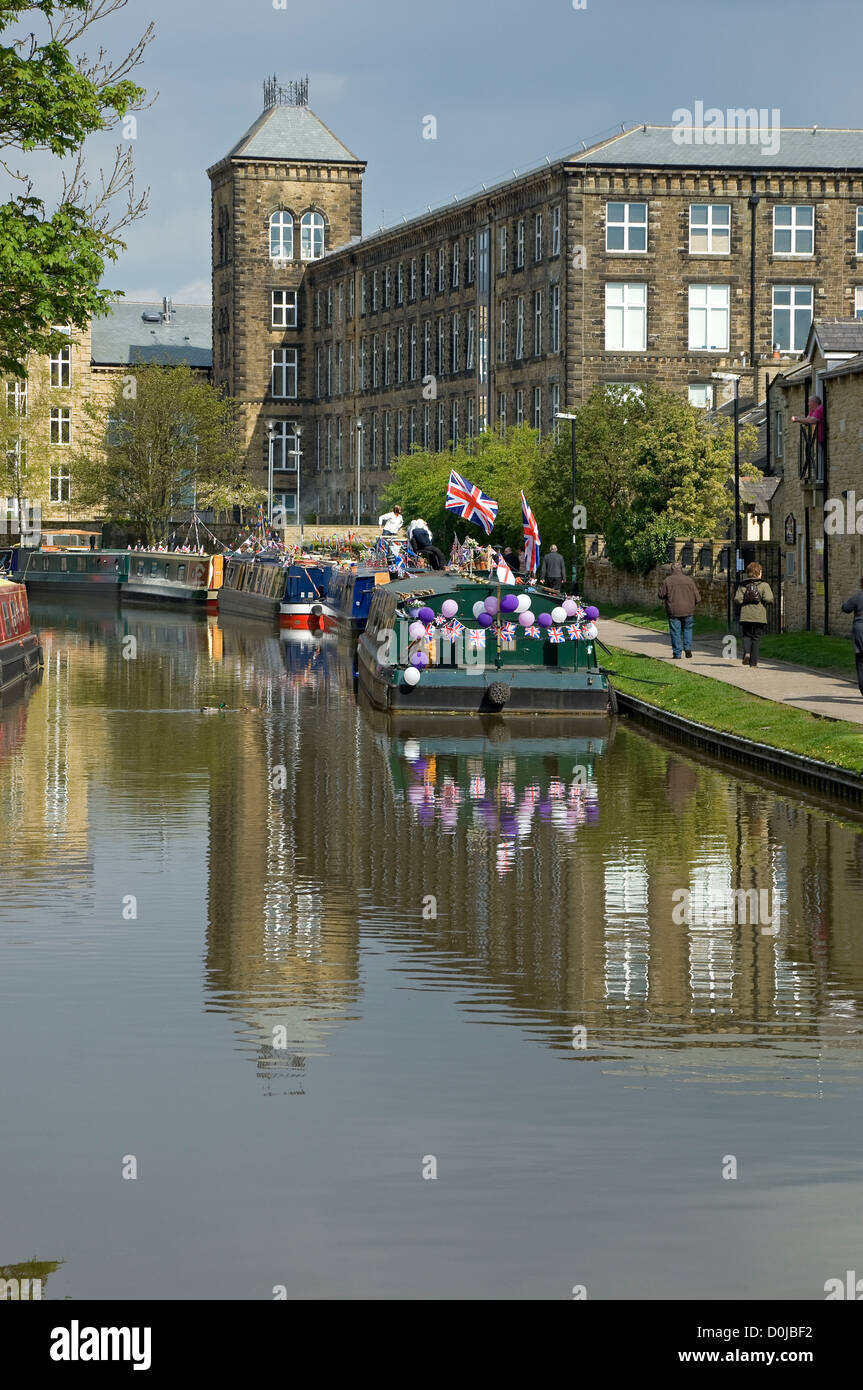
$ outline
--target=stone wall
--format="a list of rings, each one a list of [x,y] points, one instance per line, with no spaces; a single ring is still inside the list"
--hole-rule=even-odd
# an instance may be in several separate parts
[[[607,556],[604,537],[589,533],[585,538],[585,556],[582,587],[584,596],[602,610],[603,604],[625,607],[651,609],[660,606],[658,591],[669,570],[669,563],[657,566],[645,575],[631,574],[616,568]],[[701,594],[697,615],[725,622],[727,618],[729,541],[697,539],[675,540],[673,557],[694,580]],[[781,622],[781,585],[779,580],[780,546],[774,542],[757,542],[743,547],[745,561],[756,560],[762,564],[765,579],[771,584],[777,601],[770,615],[769,631],[779,631]]]

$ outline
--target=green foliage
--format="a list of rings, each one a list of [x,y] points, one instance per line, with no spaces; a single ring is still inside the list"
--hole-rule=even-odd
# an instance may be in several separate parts
[[[241,469],[243,443],[235,402],[195,375],[188,366],[150,365],[131,368],[128,376],[118,378],[107,400],[89,400],[84,405],[85,423],[72,463],[75,506],[100,509],[110,521],[131,524],[150,542],[164,537],[171,516],[190,507],[194,496],[198,506],[224,510],[233,505],[252,505],[260,495]]]
[[[727,524],[733,463],[733,431],[729,420],[708,418],[682,398],[645,383],[640,396],[611,388],[597,388],[577,413],[577,495],[587,512],[587,531],[604,533],[611,559],[619,568],[643,573],[666,557],[667,541],[676,536],[712,536]],[[570,488],[570,442],[564,437],[554,450],[543,483],[544,496],[556,498],[558,510]],[[741,449],[752,447],[754,430],[741,430]]]
[[[111,294],[98,288],[107,262],[115,260],[123,245],[116,235],[117,228],[141,213],[146,199],[136,204],[132,192],[131,154],[118,151],[113,171],[101,177],[101,194],[91,201],[83,163],[78,162],[70,180],[64,176],[60,203],[51,214],[33,186],[33,176],[2,159],[5,172],[23,188],[0,207],[0,373],[24,376],[28,354],[49,352],[60,344],[51,326],[57,324],[86,329],[92,314],[106,311]],[[150,30],[119,63],[112,63],[101,48],[93,58],[73,50],[89,27],[125,5],[126,0],[104,0],[97,8],[88,0],[1,0],[0,31],[12,41],[0,46],[0,150],[78,160],[87,137],[107,130],[143,101],[144,90],[125,76],[138,62],[150,35]],[[129,207],[112,228],[106,206],[120,191],[129,193]],[[28,29],[41,25],[45,32],[42,38]],[[35,166],[42,176],[46,165]]]

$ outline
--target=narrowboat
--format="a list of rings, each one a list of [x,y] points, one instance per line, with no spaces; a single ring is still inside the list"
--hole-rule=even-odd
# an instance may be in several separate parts
[[[309,631],[324,630],[324,595],[334,567],[326,562],[297,561],[292,563],[278,556],[233,556],[226,559],[223,580],[219,596],[219,612],[276,622],[283,628]]]
[[[379,587],[390,583],[392,576],[388,569],[356,564],[335,568],[329,581],[323,605],[323,623],[326,630],[355,634],[362,632],[368,620],[374,594]]]
[[[563,600],[539,590],[442,573],[426,573],[388,584],[374,592],[368,622],[356,649],[359,692],[375,708],[393,714],[423,711],[444,713],[606,716],[615,712],[617,698],[596,658],[594,610],[586,611],[576,599]]]
[[[12,546],[0,547],[0,576],[11,577],[20,569],[22,550],[18,545]]]
[[[40,670],[44,664],[40,640],[31,630],[27,594],[25,586],[0,577],[0,692],[5,692]]]
[[[67,595],[100,599],[118,603],[121,586],[128,577],[132,552],[90,550],[72,551],[40,548],[22,553],[19,573],[32,596],[59,591]]]
[[[134,551],[130,552],[103,552],[125,556],[128,560],[127,574],[121,588],[122,603],[169,604],[197,608],[213,613],[218,612],[218,596],[223,578],[223,556],[195,552]]]

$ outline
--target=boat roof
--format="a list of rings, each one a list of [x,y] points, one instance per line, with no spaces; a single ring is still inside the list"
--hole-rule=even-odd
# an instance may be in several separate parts
[[[502,592],[527,593],[525,586],[498,583],[496,579],[486,579],[436,571],[423,571],[406,579],[392,580],[388,591],[408,597],[415,593],[424,596],[437,596],[468,589],[485,591],[500,588]]]

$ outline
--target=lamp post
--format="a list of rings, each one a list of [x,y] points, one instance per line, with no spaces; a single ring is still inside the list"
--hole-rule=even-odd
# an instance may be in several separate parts
[[[576,524],[577,508],[577,464],[576,441],[576,427],[577,417],[574,413],[557,412],[555,417],[559,420],[569,420],[571,424],[571,484],[572,506],[572,542],[571,575],[572,590],[573,594],[577,593],[578,584],[577,575],[577,528]]]
[[[363,440],[364,425],[362,419],[357,419],[356,423],[357,435],[356,486],[355,507],[355,525],[359,528],[361,515],[360,499]]]
[[[304,530],[301,503],[301,459],[302,455],[300,445],[303,429],[302,425],[296,425],[294,431],[296,440],[295,453],[297,475],[296,488],[297,510],[300,529],[300,545],[302,550],[304,542]]]
[[[269,420],[267,424],[268,453],[267,516],[268,524],[271,524],[273,507],[273,477],[274,455],[275,421]]]
[[[740,488],[739,425],[739,393],[740,375],[728,372],[712,372],[712,379],[734,382],[733,412],[734,432],[734,558],[733,577],[731,566],[729,566],[728,621],[730,628],[732,617],[732,583],[736,581],[741,564]]]

